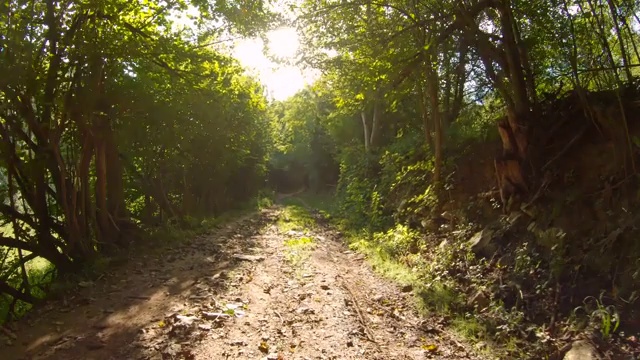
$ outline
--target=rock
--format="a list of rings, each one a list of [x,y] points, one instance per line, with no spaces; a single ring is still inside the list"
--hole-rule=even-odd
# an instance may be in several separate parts
[[[91,281],[82,281],[78,283],[78,286],[81,287],[86,288],[91,287],[95,284]]]
[[[353,347],[353,342],[352,340],[348,340],[346,345],[348,346],[346,347]]]
[[[441,217],[449,221],[454,221],[456,216],[449,211],[444,211],[441,215]]]
[[[495,239],[495,231],[489,228],[485,228],[474,235],[467,243],[475,254],[481,254],[489,256],[496,251],[496,245],[493,243]]]
[[[489,306],[490,305],[490,301],[486,294],[482,291],[480,290],[476,292],[469,299],[467,303],[467,305],[471,307],[475,307],[479,309],[483,309]]]
[[[430,231],[437,231],[439,228],[440,224],[435,221],[432,219],[422,219],[421,222],[422,227]]]
[[[299,308],[295,311],[299,314],[315,314],[315,310],[304,306],[303,306]]]
[[[509,214],[507,218],[507,222],[513,226],[517,226],[524,225],[526,218],[524,213],[520,211],[514,211]]]
[[[570,350],[564,356],[563,360],[600,360],[601,358],[598,353],[594,346],[590,342],[583,340],[578,340],[573,343]]]
[[[187,326],[191,326],[194,322],[195,321],[199,320],[197,317],[193,316],[189,316],[177,315],[176,318],[177,322],[182,325]]]

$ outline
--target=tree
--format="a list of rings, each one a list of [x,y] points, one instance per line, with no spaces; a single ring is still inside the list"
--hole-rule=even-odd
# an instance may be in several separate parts
[[[9,180],[0,184],[0,189],[12,202],[0,204],[0,219],[14,228],[0,237],[0,249],[6,261],[0,276],[1,291],[23,301],[33,301],[28,286],[20,286],[20,273],[26,277],[25,263],[37,257],[45,258],[61,272],[72,271],[102,251],[124,246],[137,237],[142,219],[180,217],[189,214],[220,212],[254,193],[260,185],[264,170],[267,138],[262,137],[266,125],[266,103],[260,86],[245,75],[235,60],[212,50],[210,43],[224,31],[250,35],[271,23],[273,18],[262,1],[253,2],[250,13],[238,2],[220,4],[199,1],[157,2],[116,1],[83,3],[64,0],[11,0],[0,5],[0,137],[0,175]],[[172,15],[189,7],[197,9],[201,17],[190,27],[180,27],[172,22]],[[210,27],[212,20],[223,27]]]

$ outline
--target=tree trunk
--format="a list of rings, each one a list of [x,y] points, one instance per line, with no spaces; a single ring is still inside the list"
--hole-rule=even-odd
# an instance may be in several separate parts
[[[370,148],[375,148],[379,145],[381,133],[381,117],[383,112],[382,101],[377,92],[374,100],[372,121],[370,138],[369,145]]]
[[[423,129],[426,143],[429,148],[433,150],[433,141],[431,133],[432,129],[429,112],[428,111],[428,97],[426,93],[423,88],[422,84],[419,85],[420,97],[420,102],[421,114],[423,122]]]
[[[608,5],[611,13],[614,27],[618,39],[619,45],[620,50],[626,76],[628,81],[632,81],[633,78],[629,64],[629,59],[626,48],[624,43],[624,39],[619,25],[619,20],[617,10],[617,6],[614,2],[614,0],[607,0]]]
[[[95,162],[96,172],[95,189],[96,213],[98,227],[97,236],[99,242],[103,244],[109,243],[113,239],[112,236],[107,203],[107,178],[106,155],[104,140],[99,138],[96,142],[95,151]]]
[[[132,224],[130,221],[128,212],[126,207],[123,180],[123,167],[118,152],[110,119],[105,117],[104,134],[104,148],[105,154],[107,209],[110,219],[110,230],[111,234],[122,245],[126,244],[124,229],[125,227],[129,228]]]
[[[426,70],[426,74],[427,94],[429,98],[431,111],[431,122],[433,123],[435,135],[434,148],[434,161],[433,184],[437,192],[441,189],[441,176],[443,161],[443,137],[441,117],[441,113],[439,107],[439,79],[437,71],[434,67],[431,56],[427,59]]]
[[[364,142],[365,152],[369,153],[370,147],[370,141],[369,128],[367,120],[366,111],[362,109],[361,114],[361,118],[363,127],[364,137]]]
[[[190,184],[188,180],[190,178],[186,175],[188,174],[186,168],[183,171],[183,196],[182,211],[184,214],[188,214],[192,212],[193,206],[193,196]]]

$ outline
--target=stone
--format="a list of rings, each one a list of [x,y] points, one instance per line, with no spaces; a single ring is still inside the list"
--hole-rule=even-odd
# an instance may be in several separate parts
[[[573,343],[570,350],[564,356],[563,360],[602,360],[598,353],[595,347],[589,342],[585,340],[578,340]]]
[[[479,290],[474,293],[469,299],[467,303],[467,305],[471,307],[475,307],[479,309],[483,309],[489,306],[490,305],[490,301],[486,294],[483,291]]]
[[[497,246],[494,242],[496,239],[495,235],[495,231],[489,228],[485,228],[477,233],[467,241],[467,243],[475,254],[479,254],[487,256],[491,256],[497,250]]]

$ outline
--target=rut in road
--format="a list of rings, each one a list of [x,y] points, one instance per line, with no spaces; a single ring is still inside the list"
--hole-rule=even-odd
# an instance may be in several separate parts
[[[216,233],[198,238],[157,258],[135,261],[78,294],[70,303],[49,305],[49,310],[32,315],[38,321],[27,321],[16,332],[19,343],[8,352],[16,358],[33,359],[352,359],[477,359],[466,345],[456,339],[437,318],[422,319],[416,312],[412,293],[375,274],[362,255],[349,250],[341,241],[340,233],[326,226],[318,225],[307,231],[284,230],[276,224],[283,215],[282,207],[275,207],[239,220]],[[63,304],[72,310],[57,312]]]

